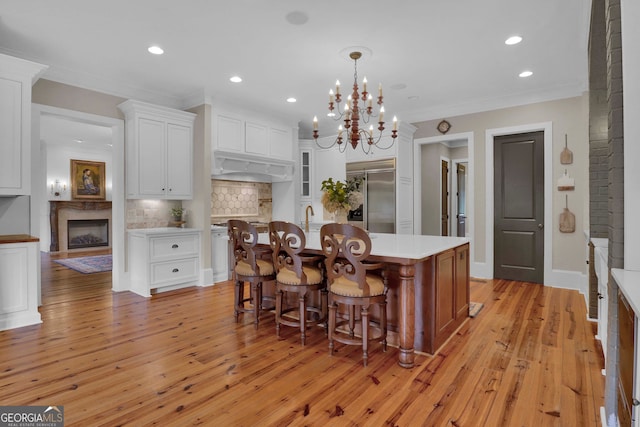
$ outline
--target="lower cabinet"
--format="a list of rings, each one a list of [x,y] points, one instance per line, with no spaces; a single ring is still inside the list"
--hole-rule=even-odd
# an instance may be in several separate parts
[[[435,334],[434,338],[435,348],[439,347],[462,323],[468,317],[469,303],[469,244],[439,253],[435,258]]]
[[[228,234],[226,230],[212,230],[211,235],[211,244],[212,246],[211,250],[213,277],[214,283],[229,280],[230,276]]]
[[[618,414],[619,424],[621,427],[632,426],[633,393],[634,373],[635,345],[635,314],[622,294],[619,290],[618,295],[618,304],[619,348],[618,375]]]
[[[39,244],[36,240],[29,242],[23,242],[0,244],[0,330],[3,330],[41,323],[41,317],[38,311],[38,292],[39,252]]]
[[[469,245],[465,244],[458,247],[444,251],[433,256],[429,260],[416,264],[416,275],[422,276],[421,281],[425,286],[416,288],[416,320],[415,349],[419,351],[434,354],[437,350],[462,324],[468,318],[469,310]]]
[[[159,229],[143,229],[129,230],[128,264],[131,275],[131,291],[146,297],[151,296],[152,291],[161,292],[199,284],[200,264],[200,230],[194,229],[170,228],[161,228]]]

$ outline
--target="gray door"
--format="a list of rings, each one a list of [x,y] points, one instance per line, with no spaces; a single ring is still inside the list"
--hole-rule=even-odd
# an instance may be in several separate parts
[[[494,277],[498,278],[539,283],[543,283],[544,246],[544,135],[542,131],[523,134],[494,137]]]

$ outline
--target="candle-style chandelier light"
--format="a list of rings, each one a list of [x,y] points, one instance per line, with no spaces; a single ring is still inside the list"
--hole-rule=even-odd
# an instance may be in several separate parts
[[[391,143],[381,143],[384,129],[384,116],[385,112],[383,102],[382,85],[379,83],[377,101],[379,108],[377,115],[373,113],[373,97],[367,90],[367,80],[365,76],[363,80],[362,94],[359,93],[357,70],[357,62],[362,56],[362,52],[354,51],[348,55],[354,62],[354,74],[353,91],[348,97],[343,109],[341,111],[340,105],[342,98],[340,91],[340,83],[336,80],[336,89],[329,92],[328,116],[332,117],[337,121],[344,121],[344,126],[340,124],[336,139],[328,145],[324,146],[318,142],[319,133],[317,115],[313,120],[313,137],[320,148],[330,148],[337,144],[341,153],[345,151],[347,144],[344,143],[348,141],[355,150],[359,144],[365,153],[369,153],[374,146],[381,149],[391,148],[397,136],[397,117],[393,117],[393,128],[391,132]],[[377,124],[378,135],[374,139],[374,123],[370,124],[367,130],[366,126],[371,121]],[[362,100],[362,107],[358,104]],[[346,132],[346,138],[342,137]]]

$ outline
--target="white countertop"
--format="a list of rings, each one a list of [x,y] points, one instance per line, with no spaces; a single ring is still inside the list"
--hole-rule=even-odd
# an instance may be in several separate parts
[[[169,234],[184,233],[188,233],[199,232],[202,230],[195,228],[191,228],[169,227],[161,227],[159,228],[150,228],[132,229],[128,229],[127,232],[134,235],[143,235],[164,234],[171,233]]]
[[[399,258],[416,259],[422,259],[469,242],[469,239],[464,237],[451,237],[399,234],[377,233],[370,233],[372,245],[371,255]],[[321,250],[320,239],[320,233],[311,231],[306,233],[306,248],[314,250]],[[269,240],[268,233],[259,233],[258,243],[269,244]]]
[[[634,311],[636,316],[640,316],[640,271],[635,271],[619,269],[612,269],[611,272],[614,279],[625,297]]]

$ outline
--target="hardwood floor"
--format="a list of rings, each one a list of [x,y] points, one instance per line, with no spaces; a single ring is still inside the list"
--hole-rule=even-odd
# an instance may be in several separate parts
[[[367,368],[362,368],[360,348],[337,345],[337,353],[330,358],[323,328],[310,330],[306,346],[301,348],[296,328],[283,328],[281,340],[276,339],[273,316],[266,313],[257,331],[249,314],[235,324],[232,310],[233,291],[232,282],[159,294],[147,299],[128,292],[111,293],[109,273],[80,274],[51,262],[51,255],[42,255],[43,324],[0,332],[0,405],[64,405],[66,426],[160,425],[165,426],[209,425],[222,426],[346,425],[357,426],[599,426],[599,407],[603,405],[603,361],[599,344],[594,338],[595,324],[587,321],[584,297],[573,291],[509,281],[472,281],[471,299],[486,304],[477,317],[466,322],[435,356],[419,355],[414,369],[403,369],[397,365],[397,349],[390,347],[386,355],[373,343]]]

